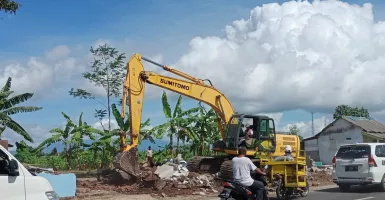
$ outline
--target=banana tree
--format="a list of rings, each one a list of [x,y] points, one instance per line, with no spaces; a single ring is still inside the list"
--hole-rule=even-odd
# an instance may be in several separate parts
[[[170,139],[169,140],[169,145],[171,154],[173,154],[173,139],[176,134],[177,136],[177,150],[178,152],[180,138],[178,134],[178,133],[182,133],[184,132],[180,130],[184,128],[183,127],[187,126],[189,121],[187,117],[193,113],[197,112],[200,108],[192,108],[185,111],[183,111],[181,107],[182,101],[182,97],[180,94],[174,109],[173,113],[171,110],[170,104],[168,102],[167,96],[165,92],[163,92],[162,99],[163,113],[167,120],[167,122],[158,126],[154,127],[154,129],[153,129],[157,134],[161,136],[165,133],[167,133]]]
[[[195,154],[202,155],[208,153],[208,146],[213,143],[220,138],[219,130],[217,124],[216,119],[217,117],[215,111],[212,109],[206,112],[203,106],[199,105],[198,110],[199,108],[199,113],[192,117],[192,119],[195,123],[191,126],[187,126],[185,129],[187,135],[187,142],[191,141],[191,149]]]
[[[53,135],[45,140],[36,147],[34,151],[36,152],[40,151],[44,148],[48,147],[55,143],[60,142],[64,143],[64,154],[67,160],[68,167],[72,167],[72,151],[85,143],[83,141],[83,136],[86,135],[90,137],[90,138],[94,138],[94,133],[103,134],[102,131],[93,128],[86,123],[82,121],[82,117],[83,113],[81,113],[79,120],[79,124],[75,125],[68,115],[63,112],[61,113],[67,122],[64,129],[59,128],[55,128],[50,131]]]
[[[126,113],[127,118],[123,119],[121,118],[121,114],[114,103],[111,106],[112,113],[114,116],[118,126],[118,128],[111,131],[107,133],[96,142],[94,142],[92,147],[95,151],[100,150],[102,151],[102,157],[104,158],[102,164],[108,164],[107,153],[112,155],[119,150],[120,139],[119,136],[122,130],[126,135],[129,134],[130,128],[130,120],[129,115],[130,114]],[[145,122],[141,123],[140,128],[140,135],[139,140],[148,140],[153,143],[155,142],[154,138],[162,138],[157,135],[153,134],[151,130],[145,128],[151,125],[149,117]],[[125,143],[129,143],[131,138],[127,137]]]
[[[98,134],[100,136],[104,136],[105,132],[98,129],[92,127],[85,122],[84,122],[82,118],[83,116],[83,112],[81,112],[79,119],[78,124],[73,126],[73,128],[71,132],[71,142],[72,146],[75,151],[77,163],[79,166],[80,162],[80,159],[79,154],[81,150],[82,147],[90,147],[91,145],[84,143],[84,137],[87,137],[94,141],[95,137],[95,134]]]
[[[43,148],[46,148],[57,142],[62,142],[64,145],[64,154],[67,160],[67,163],[70,168],[71,164],[71,161],[69,153],[70,145],[70,139],[71,131],[74,126],[74,125],[71,119],[64,112],[60,112],[67,121],[66,125],[65,125],[64,129],[58,128],[51,129],[50,131],[53,135],[42,142],[36,147],[34,151],[36,152],[40,152]]]
[[[12,80],[10,76],[7,81],[3,87],[0,91],[0,138],[5,129],[8,128],[12,130],[16,133],[20,135],[26,140],[30,142],[34,142],[32,138],[23,127],[10,117],[10,115],[27,112],[32,112],[37,111],[42,109],[42,107],[28,106],[15,106],[26,101],[33,97],[33,93],[25,93],[17,95],[11,97],[9,96],[15,92],[11,90],[11,84]]]

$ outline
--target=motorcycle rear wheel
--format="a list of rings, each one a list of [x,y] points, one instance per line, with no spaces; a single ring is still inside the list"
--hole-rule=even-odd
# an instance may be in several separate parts
[[[300,192],[300,196],[302,197],[306,197],[308,195],[309,191],[309,184],[307,180],[305,190],[306,191]]]

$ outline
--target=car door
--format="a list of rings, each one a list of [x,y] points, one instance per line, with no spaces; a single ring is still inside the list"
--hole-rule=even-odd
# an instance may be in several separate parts
[[[24,176],[22,170],[20,170],[20,174],[17,176],[9,176],[8,167],[9,160],[8,156],[5,152],[0,149],[0,193],[1,199],[12,200],[25,200],[25,198]]]
[[[375,156],[374,158],[378,168],[380,169],[378,170],[376,170],[373,172],[376,179],[379,180],[381,179],[385,172],[385,145],[376,145],[375,150]]]
[[[336,155],[336,175],[341,178],[349,178],[347,179],[356,178],[358,179],[367,177],[369,173],[369,169],[368,160],[371,153],[371,146],[362,144],[364,145],[345,145],[340,147]]]

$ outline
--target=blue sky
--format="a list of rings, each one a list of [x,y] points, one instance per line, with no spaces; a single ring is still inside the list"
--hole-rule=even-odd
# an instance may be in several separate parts
[[[40,58],[44,56],[47,52],[59,45],[67,45],[71,50],[71,55],[80,59],[80,53],[86,54],[90,46],[94,44],[97,40],[110,41],[129,56],[135,52],[150,56],[161,54],[163,64],[169,64],[174,63],[184,54],[188,52],[190,40],[197,36],[205,37],[213,35],[221,37],[224,33],[224,28],[234,20],[249,17],[251,9],[262,4],[276,2],[280,3],[284,1],[265,1],[245,0],[241,1],[221,0],[206,1],[190,0],[183,1],[171,0],[121,1],[84,0],[80,1],[56,1],[42,0],[38,1],[20,0],[22,6],[15,16],[0,14],[3,18],[0,22],[1,29],[0,34],[0,67],[13,62],[26,62],[32,56]],[[93,117],[94,109],[98,108],[98,104],[91,100],[80,100],[70,97],[67,92],[72,87],[82,87],[78,85],[72,85],[70,80],[63,84],[53,85],[55,92],[46,97],[39,96],[27,103],[31,105],[44,106],[43,110],[33,113],[14,116],[22,125],[28,127],[40,127],[41,133],[34,133],[48,136],[46,130],[63,125],[64,120],[60,113],[64,112],[75,118],[82,112],[89,123],[94,123],[98,121]],[[143,109],[144,115],[143,120],[150,116],[153,126],[164,121],[160,95],[158,99],[147,99]],[[305,110],[284,111],[279,125],[283,128],[285,124],[301,122],[308,123],[311,119],[311,114]],[[372,1],[376,20],[383,19],[383,14],[379,11],[385,7],[383,1]],[[196,101],[185,99],[183,107],[187,108],[197,105]],[[315,113],[314,118],[331,117],[331,113]],[[13,139],[10,132],[6,132],[4,137]],[[368,1],[347,1],[354,3],[361,4]],[[175,99],[171,99],[170,103],[172,108],[175,104]],[[48,93],[53,91],[48,89]],[[86,60],[82,61],[87,64]]]

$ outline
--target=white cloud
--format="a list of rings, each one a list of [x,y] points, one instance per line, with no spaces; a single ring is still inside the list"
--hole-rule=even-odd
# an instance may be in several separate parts
[[[59,92],[58,89],[64,89],[60,84],[65,84],[65,89],[68,89],[72,86],[78,84],[78,79],[73,78],[79,75],[79,73],[83,72],[85,68],[85,64],[81,60],[84,58],[67,56],[70,50],[64,50],[69,47],[63,46],[58,46],[46,53],[46,57],[29,57],[26,62],[15,61],[9,64],[0,65],[0,84],[4,85],[8,77],[12,77],[12,89],[17,93],[31,92],[36,94],[36,96],[52,97]]]
[[[280,124],[281,120],[283,116],[283,113],[279,112],[275,113],[261,113],[258,115],[265,115],[273,119],[274,121],[275,126],[278,127]]]
[[[14,142],[19,142],[23,139],[27,144],[33,146],[31,147],[36,147],[43,141],[51,136],[50,129],[43,127],[39,125],[22,125],[24,128],[34,140],[34,144],[27,141],[21,136],[18,134],[7,128],[3,133],[1,138],[5,140],[9,140],[9,143],[14,145],[16,143]],[[12,150],[16,150],[15,146],[14,148],[9,149]]]
[[[299,128],[300,132],[300,135],[304,137],[305,138],[313,136],[312,133],[312,121],[308,121],[306,122],[300,121],[300,122],[289,124],[284,125],[280,130],[284,131],[285,132],[289,132],[290,128],[290,126],[295,125]],[[325,126],[325,124],[327,125],[332,122],[331,121],[330,119],[324,116],[323,117],[314,119],[313,121],[314,125],[314,134],[316,134],[320,132]]]
[[[51,50],[47,52],[46,51],[46,56],[49,60],[50,59],[54,60],[67,57],[69,55],[70,51],[69,47],[65,45],[61,45],[57,46]]]
[[[103,120],[94,123],[93,126],[93,127],[98,129],[103,130],[102,124],[106,130],[107,128],[108,130],[109,120],[107,118],[105,119],[101,119]],[[119,127],[115,119],[111,119],[111,129],[115,129],[119,128]]]
[[[179,69],[196,77],[211,79],[214,85],[230,98],[238,111],[272,112],[300,108],[334,109],[337,104],[343,103],[353,105],[366,105],[372,109],[381,108],[385,100],[385,92],[381,92],[382,86],[385,82],[385,69],[382,65],[385,61],[385,22],[373,22],[372,4],[365,4],[361,7],[338,1],[314,1],[313,3],[297,1],[292,1],[281,4],[273,3],[254,8],[250,14],[250,18],[236,21],[226,27],[224,37],[213,36],[204,38],[198,37],[191,40],[189,52],[182,57],[175,65]]]
[[[18,63],[6,65],[4,67],[0,67],[0,83],[3,85],[9,77],[12,77],[12,89],[16,92],[36,92],[40,90],[44,90],[51,85],[54,81],[54,69],[32,56],[25,65]]]

